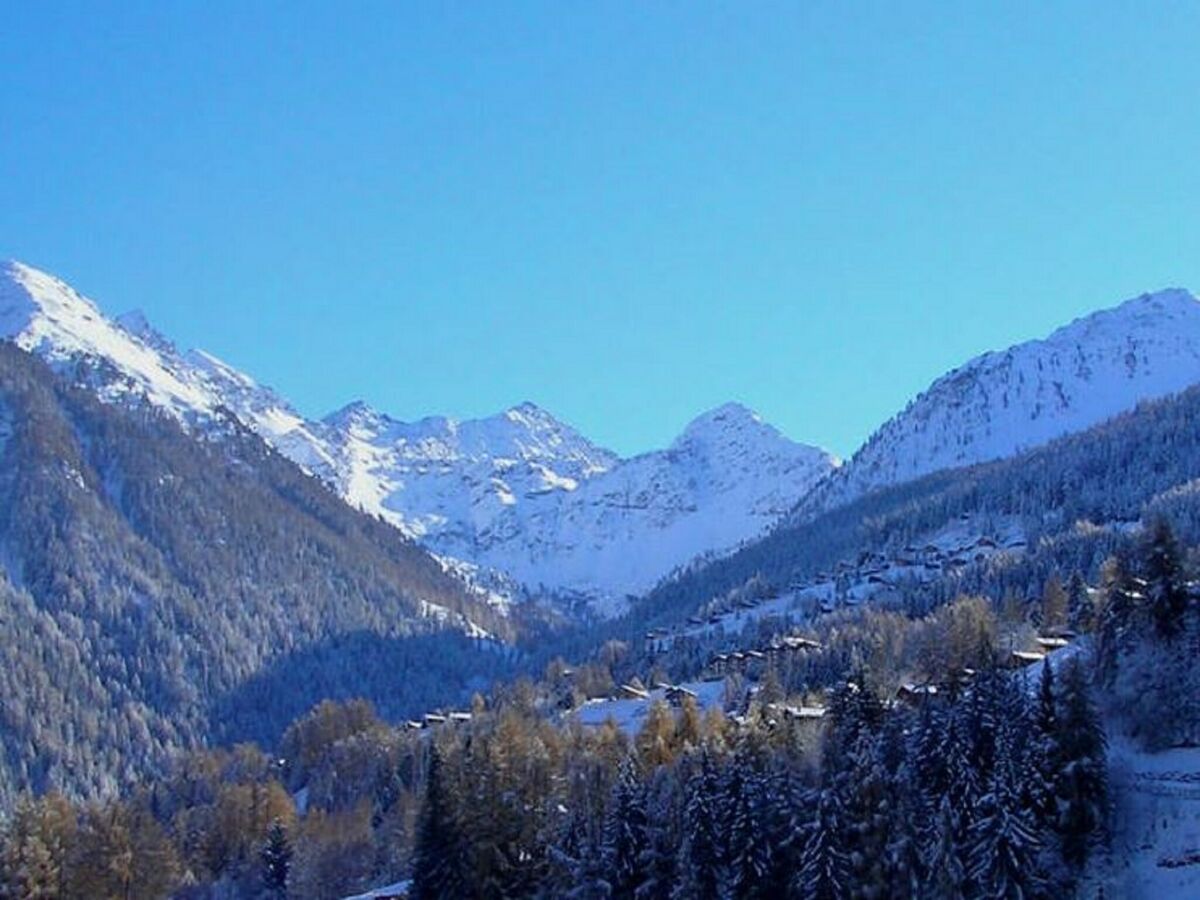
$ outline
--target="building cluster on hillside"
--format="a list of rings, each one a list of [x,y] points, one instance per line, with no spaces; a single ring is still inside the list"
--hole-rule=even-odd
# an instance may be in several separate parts
[[[798,654],[821,649],[821,645],[818,641],[798,635],[782,635],[774,638],[767,644],[755,649],[730,651],[714,654],[709,660],[702,677],[706,680],[713,680],[735,673],[743,673],[755,664],[763,665],[779,663]]]
[[[453,711],[444,713],[425,713],[421,719],[405,721],[405,727],[409,730],[421,730],[445,724],[463,724],[471,721],[473,713],[462,711]]]

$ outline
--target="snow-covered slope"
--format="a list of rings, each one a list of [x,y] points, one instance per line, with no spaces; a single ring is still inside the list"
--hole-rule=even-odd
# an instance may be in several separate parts
[[[743,407],[727,405],[696,419],[668,449],[623,460],[590,442],[536,406],[526,403],[493,417],[472,421],[433,418],[410,424],[395,421],[359,403],[326,418],[324,436],[335,460],[339,488],[348,499],[393,521],[438,553],[503,571],[523,584],[612,601],[649,588],[668,571],[703,553],[728,549],[764,531],[835,464],[825,452],[792,442]]]
[[[226,409],[289,456],[311,470],[325,475],[332,470],[319,440],[311,432],[307,422],[271,390],[203,351],[179,352],[172,342],[153,329],[138,310],[109,321],[94,303],[57,278],[17,262],[0,262],[0,339],[9,339],[59,368],[79,372],[80,363],[91,365],[88,380],[105,400],[144,398],[189,426],[215,420]]]
[[[387,519],[443,557],[458,572],[457,560],[492,569],[526,585],[612,602],[647,589],[671,570],[701,554],[726,550],[763,532],[833,468],[835,460],[821,450],[794,443],[741,406],[727,405],[698,418],[668,449],[622,460],[529,402],[487,418],[461,421],[438,416],[407,424],[356,402],[320,421],[307,420],[274,392],[204,351],[180,351],[135,311],[110,322],[92,302],[59,280],[20,263],[0,264],[0,334],[64,369],[79,373],[80,360],[92,363],[89,381],[106,400],[146,399],[193,427],[214,420],[226,409],[287,456],[330,483],[348,502]]]
[[[938,379],[901,412],[880,428],[841,470],[807,500],[804,511],[815,511],[843,503],[871,490],[919,477],[934,471],[1001,458],[1087,428],[1150,399],[1173,393],[1200,381],[1200,301],[1184,290],[1170,289],[1137,298],[1077,320],[1046,337],[980,356]]]

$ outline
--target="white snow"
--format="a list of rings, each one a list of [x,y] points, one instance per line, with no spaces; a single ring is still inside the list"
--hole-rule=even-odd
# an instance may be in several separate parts
[[[1106,885],[1106,896],[1171,900],[1190,900],[1200,896],[1200,748],[1177,749],[1155,754],[1144,753],[1120,738],[1110,740],[1110,762],[1117,828],[1112,836],[1112,853],[1093,867],[1092,880]]]
[[[636,734],[640,729],[651,706],[658,701],[666,702],[666,688],[655,688],[644,698],[590,700],[568,714],[584,726],[599,727],[611,719],[620,730],[630,735]],[[715,708],[722,708],[725,695],[725,684],[723,680],[690,682],[679,685],[695,694],[697,706],[702,712]]]
[[[413,882],[409,879],[401,881],[360,894],[344,898],[344,900],[384,900],[390,898],[408,895]]]
[[[839,473],[814,493],[806,508],[816,511],[846,502],[873,489],[909,480],[938,470],[1006,457],[1102,422],[1147,400],[1180,391],[1200,380],[1200,300],[1182,289],[1170,289],[1139,297],[1072,322],[1047,337],[977,357],[940,378],[872,436]]]
[[[477,421],[432,418],[413,423],[399,422],[358,402],[325,419],[323,435],[334,459],[338,487],[349,500],[389,520],[439,554],[499,571],[523,584],[588,598],[599,611],[617,611],[627,595],[646,591],[671,570],[704,553],[727,550],[759,534],[780,518],[837,461],[821,451],[791,442],[746,409],[730,404],[697,419],[669,449],[622,460],[530,403]]]

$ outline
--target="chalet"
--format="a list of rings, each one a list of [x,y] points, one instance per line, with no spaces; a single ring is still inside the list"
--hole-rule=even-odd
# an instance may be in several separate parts
[[[422,722],[413,720],[409,720],[404,723],[404,727],[408,730],[421,730],[424,726]]]
[[[451,712],[448,717],[449,721],[456,724],[466,723],[472,720],[472,712],[459,712]]]
[[[1046,638],[1054,638],[1063,639],[1069,642],[1078,637],[1078,632],[1068,626],[1054,626],[1043,629],[1040,636]]]
[[[1071,643],[1068,639],[1061,637],[1037,637],[1036,642],[1045,652],[1066,647]]]
[[[783,717],[795,720],[817,720],[825,717],[827,708],[818,706],[785,706],[777,704],[768,704],[765,709],[771,713],[781,713]]]
[[[693,625],[703,625],[705,620],[698,616],[689,616],[686,620],[688,624]]]
[[[896,700],[911,706],[918,705],[926,700],[937,696],[940,688],[935,684],[927,684],[904,683],[897,689]]]
[[[432,713],[426,713],[423,717],[424,725],[427,727],[446,723],[447,718],[443,715]]]
[[[649,693],[645,688],[633,682],[628,682],[621,685],[619,689],[622,699],[648,699]]]
[[[681,686],[673,685],[667,688],[665,694],[665,699],[671,706],[676,707],[682,706],[686,698],[697,699],[697,694],[687,688]]]

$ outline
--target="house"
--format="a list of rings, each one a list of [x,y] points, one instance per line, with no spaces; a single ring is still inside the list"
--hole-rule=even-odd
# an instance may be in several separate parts
[[[1068,639],[1060,637],[1038,637],[1035,642],[1046,652],[1068,646],[1070,642]]]
[[[620,686],[619,690],[623,699],[648,699],[649,693],[645,688],[632,682],[628,682]]]
[[[685,699],[689,697],[695,700],[698,695],[693,691],[681,686],[673,685],[667,688],[665,692],[665,698],[670,705],[674,707],[678,707],[682,705]]]
[[[1040,652],[1026,651],[1013,651],[1008,661],[1010,668],[1023,668],[1040,662],[1044,659],[1045,654]]]
[[[914,707],[940,693],[937,684],[927,684],[905,683],[898,688],[896,695],[896,700]]]

